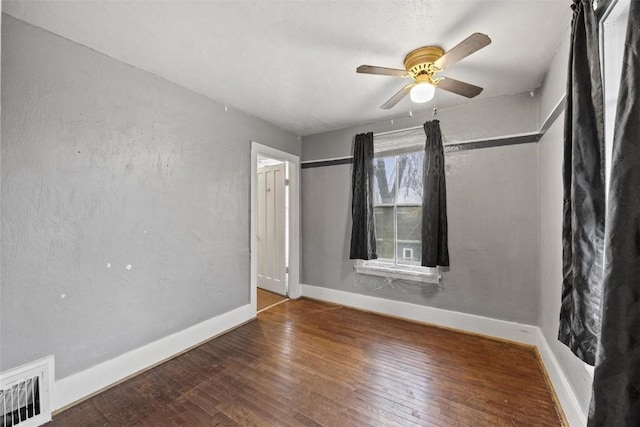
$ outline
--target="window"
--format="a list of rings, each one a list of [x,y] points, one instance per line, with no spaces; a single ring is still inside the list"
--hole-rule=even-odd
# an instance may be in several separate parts
[[[422,187],[423,150],[394,156],[378,157],[374,159],[374,181],[373,185],[374,217],[376,228],[376,243],[379,262],[401,265],[420,265],[421,257]]]
[[[440,283],[440,276],[437,268],[421,267],[422,189],[424,150],[424,130],[420,127],[375,137],[374,144],[375,153],[373,191],[374,217],[376,228],[376,241],[378,260],[358,261],[355,268],[358,273],[426,283]]]

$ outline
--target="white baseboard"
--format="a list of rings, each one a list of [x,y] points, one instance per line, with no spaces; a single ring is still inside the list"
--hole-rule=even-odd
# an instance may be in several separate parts
[[[122,380],[168,359],[186,350],[251,320],[255,314],[248,304],[200,323],[124,354],[83,371],[61,379],[55,382],[52,408],[54,412],[88,397]]]
[[[551,381],[570,426],[581,427],[586,426],[586,419],[570,386],[564,374],[538,326],[523,324],[425,306],[354,293],[303,284],[301,287],[303,296],[372,312],[445,327],[531,345],[537,347],[540,354],[545,368]]]
[[[580,427],[586,425],[586,419],[568,382],[540,329],[536,326],[500,320],[464,313],[451,311],[315,286],[301,285],[303,296],[368,311],[415,321],[427,323],[536,346],[570,425]],[[52,409],[56,411],[68,406],[137,373],[168,359],[190,348],[246,322],[254,317],[250,305],[245,305],[107,361],[79,373],[55,381]]]
[[[420,322],[428,323],[436,325],[489,336],[531,345],[537,345],[536,326],[500,320],[459,312],[452,311],[365,295],[308,285],[302,285],[302,295],[311,298],[325,301],[359,309]]]
[[[537,333],[538,341],[536,345],[546,370],[555,390],[556,394],[565,414],[570,426],[582,427],[587,425],[587,420],[586,415],[581,409],[577,399],[570,385],[540,328],[539,327]]]

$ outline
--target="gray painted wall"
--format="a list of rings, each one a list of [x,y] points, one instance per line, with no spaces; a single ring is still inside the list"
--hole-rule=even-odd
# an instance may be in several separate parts
[[[450,153],[446,154],[447,186],[451,271],[444,274],[444,290],[438,290],[432,286],[403,284],[383,287],[383,278],[355,274],[349,255],[350,223],[350,165],[331,166],[302,169],[302,230],[303,284],[330,288],[530,324],[537,324],[538,279],[537,228],[537,147],[535,143]],[[537,131],[537,102],[526,93],[447,110],[439,115],[446,141],[509,135]],[[353,137],[356,133],[370,130],[377,132],[419,124],[425,120],[425,116],[409,120],[380,123],[321,134],[303,138],[302,155],[305,160],[350,156]]]
[[[563,131],[564,114],[560,114],[539,142],[539,192],[540,196],[539,207],[539,270],[540,288],[539,305],[539,324],[546,340],[576,396],[586,417],[591,391],[592,376],[585,370],[585,364],[571,353],[569,349],[557,340],[561,295],[562,273],[562,194]],[[567,32],[562,43],[554,56],[552,64],[545,77],[540,93],[541,99],[541,116],[544,121],[565,94],[570,32]]]
[[[255,118],[233,110],[162,79],[10,17],[2,15],[2,179],[1,336],[0,371],[53,353],[56,358],[56,377],[61,378],[235,308],[249,303],[249,205],[250,139],[299,155],[300,145],[296,136]]]
[[[478,100],[456,107],[438,110],[438,117],[446,143],[464,142],[470,140],[513,135],[538,131],[539,113],[538,100],[527,92],[513,95]],[[430,110],[422,113],[414,113],[413,119],[407,116],[389,120],[366,124],[359,126],[303,137],[302,161],[322,160],[332,158],[347,157],[352,155],[352,141],[355,134],[371,131],[375,133],[408,128],[415,126],[421,126],[426,120],[432,120],[432,114]]]
[[[540,102],[539,107],[540,111],[539,116],[541,121],[538,126],[542,126],[544,121],[548,118],[565,94],[566,90],[569,51],[570,43],[570,25],[566,31],[562,41],[555,52],[545,76],[541,88],[537,91]]]

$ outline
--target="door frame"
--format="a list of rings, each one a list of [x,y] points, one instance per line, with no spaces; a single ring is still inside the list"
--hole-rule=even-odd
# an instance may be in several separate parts
[[[289,253],[288,294],[289,298],[296,299],[301,296],[300,275],[300,177],[300,157],[274,148],[251,141],[251,168],[250,191],[250,304],[254,318],[257,313],[257,272],[258,268],[257,251],[258,246],[257,239],[257,164],[259,155],[287,162],[289,163],[289,237],[288,241]]]

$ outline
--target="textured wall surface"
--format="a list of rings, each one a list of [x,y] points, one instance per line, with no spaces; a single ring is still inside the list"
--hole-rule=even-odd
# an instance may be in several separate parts
[[[4,15],[2,27],[2,282],[0,371],[54,353],[58,379],[228,311],[249,303],[249,197],[250,139],[299,155],[300,147],[297,137],[260,120],[234,111],[157,77]]]
[[[537,318],[537,144],[524,144],[450,153],[446,154],[447,193],[451,270],[444,274],[444,290],[438,290],[428,285],[397,284],[382,287],[384,279],[354,273],[354,261],[349,260],[351,165],[344,165],[310,168],[302,170],[303,283],[497,318],[535,325]],[[336,131],[312,138],[314,157],[322,155],[316,151],[324,139],[332,151],[324,157],[336,157]],[[486,117],[484,113],[478,117],[471,115],[457,118],[458,124],[466,120],[466,129],[477,129],[486,131],[482,122]],[[525,132],[533,128],[536,115],[529,117],[531,105],[524,103],[525,113],[512,111],[512,116],[527,118],[520,131]],[[355,129],[342,132],[340,141],[349,152]],[[307,158],[307,139],[303,137],[303,157]],[[513,135],[518,128],[512,123],[505,124]],[[443,133],[451,124],[442,116]]]
[[[545,76],[541,87],[538,91],[539,105],[540,112],[539,116],[541,121],[539,125],[542,126],[544,121],[549,117],[558,103],[564,96],[566,91],[569,49],[570,47],[570,37],[571,29],[568,27],[562,40],[555,52]]]
[[[531,97],[528,92],[507,96],[477,100],[461,106],[438,110],[438,118],[440,122],[445,143],[465,142],[470,140],[508,136],[524,133],[538,132],[538,118],[539,110],[537,97]],[[431,109],[428,113],[416,114],[410,119],[406,114],[391,121],[387,120],[303,137],[302,161],[309,161],[352,156],[352,141],[355,134],[370,131],[376,133],[408,128],[415,126],[420,126],[427,120],[433,120]],[[399,114],[407,113],[400,110]]]

